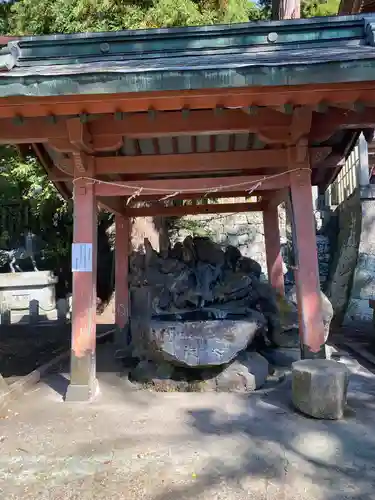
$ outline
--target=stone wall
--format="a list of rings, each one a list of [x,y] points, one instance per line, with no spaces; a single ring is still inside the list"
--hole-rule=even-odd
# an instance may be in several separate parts
[[[370,192],[368,196],[374,196],[374,198],[371,197],[361,198],[360,203],[356,204],[356,229],[355,233],[356,237],[355,248],[352,253],[355,254],[352,276],[349,299],[344,320],[344,324],[348,324],[354,321],[372,321],[373,313],[369,306],[369,299],[374,299],[375,294],[375,194]]]
[[[355,268],[357,260],[358,247],[361,229],[361,222],[360,201],[358,193],[356,191],[352,196],[344,201],[334,212],[330,214],[330,221],[331,231],[328,231],[331,237],[331,243],[334,247],[333,256],[330,268],[330,273],[327,294],[330,299],[334,309],[335,315],[335,322],[340,325],[344,318],[349,298]]]

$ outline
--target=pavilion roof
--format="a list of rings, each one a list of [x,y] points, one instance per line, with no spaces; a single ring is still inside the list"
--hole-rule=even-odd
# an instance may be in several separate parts
[[[10,40],[0,51],[0,97],[25,95],[30,96],[52,96],[68,94],[93,94],[170,90],[316,84],[340,82],[353,82],[375,80],[375,53],[372,28],[375,16],[358,16],[319,18],[278,22],[266,22],[184,28],[140,30],[105,33],[85,33],[69,35],[39,36]]]
[[[312,170],[312,183],[323,188],[335,177],[362,128],[372,128],[375,99],[375,46],[374,39],[375,15],[353,16],[215,26],[125,31],[121,32],[44,36],[13,39],[0,38],[0,118],[0,142],[31,145],[58,188],[69,196],[72,189],[73,162],[68,135],[69,124],[81,123],[83,145],[89,136],[94,143],[85,150],[94,155],[97,169],[104,180],[157,182],[194,177],[242,176],[252,162],[267,164],[269,172],[280,168],[277,151],[290,137],[281,135],[298,121],[298,110],[307,107],[312,113],[310,145],[317,159]],[[270,132],[285,139],[264,139],[263,128],[271,126]],[[106,170],[109,161],[119,164],[119,170],[112,176]],[[204,162],[206,174],[198,172]],[[212,165],[212,174],[207,164]]]

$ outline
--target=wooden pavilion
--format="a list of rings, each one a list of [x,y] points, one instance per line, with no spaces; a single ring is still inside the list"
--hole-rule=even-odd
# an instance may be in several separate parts
[[[324,333],[320,301],[316,243],[311,187],[316,184],[323,191],[335,177],[362,129],[375,128],[375,55],[374,38],[375,16],[355,16],[220,26],[35,37],[10,40],[0,50],[0,143],[30,145],[60,192],[74,200],[73,297],[71,380],[67,394],[69,400],[91,399],[96,387],[95,358],[96,262],[96,227],[98,203],[116,213],[116,324],[122,329],[128,320],[128,288],[127,283],[130,218],[148,215],[181,215],[188,213],[263,210],[268,271],[271,284],[282,294],[284,290],[277,206],[288,199],[293,213],[302,353],[304,357],[324,357]],[[251,194],[257,201],[253,203],[199,204],[201,197],[239,197]],[[195,204],[176,208],[166,202],[171,199],[196,200]],[[136,205],[139,201],[147,202],[141,209]]]

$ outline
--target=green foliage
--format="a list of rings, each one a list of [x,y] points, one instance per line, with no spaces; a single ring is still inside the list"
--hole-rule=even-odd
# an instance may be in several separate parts
[[[311,0],[304,0],[301,4],[301,15],[305,18],[321,16],[332,16],[337,14],[340,2],[339,0],[327,0],[323,1]]]
[[[20,212],[27,210],[30,217],[28,224],[34,232],[38,233],[47,242],[46,255],[55,260],[68,255],[70,250],[70,244],[72,232],[71,204],[62,198],[53,185],[48,179],[43,169],[34,156],[30,154],[25,157],[21,156],[16,148],[8,146],[0,148],[0,203],[5,204],[12,202],[18,203]],[[7,227],[1,227],[0,238],[3,243],[12,235],[3,233],[9,232]],[[25,230],[24,221],[20,218],[18,227],[13,228],[18,235]]]
[[[301,0],[301,17],[306,18],[324,16],[332,16],[337,14],[340,2],[340,0]],[[260,0],[259,4],[262,14],[265,18],[271,18],[271,8],[272,0]]]
[[[19,0],[12,5],[7,14],[7,21],[2,29],[16,35],[35,34],[42,34],[110,31],[128,29],[210,24],[242,22],[252,19],[257,20],[261,17],[261,11],[255,4],[246,0],[227,0],[223,1],[209,0],[145,0],[141,1],[101,0]]]
[[[9,17],[11,5],[8,3],[0,3],[0,34],[7,33],[9,30]]]

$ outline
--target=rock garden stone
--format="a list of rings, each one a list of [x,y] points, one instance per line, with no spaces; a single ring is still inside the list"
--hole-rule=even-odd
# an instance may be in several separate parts
[[[292,366],[292,400],[295,407],[300,411],[314,418],[335,420],[343,417],[346,403],[347,390],[349,379],[349,370],[345,365],[332,360],[315,359],[313,360],[303,360],[295,362]]]
[[[187,236],[183,242],[182,255],[182,259],[185,264],[192,265],[196,260],[196,253],[193,240],[190,236]]]
[[[224,253],[221,248],[218,244],[213,242],[209,237],[196,237],[192,240],[195,248],[196,254],[198,260],[215,266],[223,266],[225,259]]]
[[[238,260],[237,265],[238,269],[242,272],[248,274],[254,274],[255,277],[259,278],[261,274],[262,270],[260,264],[253,259],[252,259],[248,257],[242,257]]]
[[[216,377],[216,390],[219,392],[251,392],[263,386],[269,373],[269,365],[267,360],[262,356],[255,352],[242,353],[242,354]]]
[[[242,256],[240,250],[236,247],[232,245],[228,245],[225,251],[224,258],[225,256],[225,263],[228,269],[233,270],[231,271],[236,271],[238,261],[240,260]]]
[[[131,378],[135,381],[143,383],[147,382],[151,382],[153,379],[164,380],[170,379],[173,376],[174,368],[173,366],[166,363],[156,363],[152,361],[148,360],[140,360],[139,362],[131,372]]]
[[[270,364],[274,366],[285,367],[290,367],[295,362],[301,360],[301,353],[300,348],[285,348],[279,347],[281,348],[269,348],[261,351],[262,356],[266,358]]]
[[[243,274],[235,273],[230,271],[226,271],[221,280],[214,286],[213,293],[214,300],[218,302],[227,302],[233,300],[239,300],[247,296],[251,292],[252,284],[252,280],[250,276]]]
[[[169,251],[169,255],[171,259],[174,259],[182,261],[183,259],[183,244],[180,242],[176,242],[172,249]]]
[[[237,321],[229,320],[189,321],[182,322],[176,321],[163,321],[151,320],[149,332],[149,340],[150,356],[155,359],[162,358],[175,363],[193,367],[222,365],[231,361],[238,353],[246,348],[264,325],[263,315],[254,311],[251,317]]]

